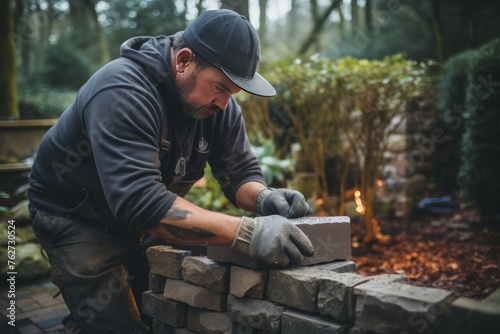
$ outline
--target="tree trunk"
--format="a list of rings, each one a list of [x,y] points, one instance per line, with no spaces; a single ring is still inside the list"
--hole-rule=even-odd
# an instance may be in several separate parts
[[[19,119],[19,111],[17,101],[16,76],[16,64],[15,49],[16,35],[14,31],[14,21],[12,1],[8,0],[0,1],[0,59],[3,59],[0,63],[0,119]]]
[[[373,4],[372,1],[373,0],[366,0],[365,7],[365,14],[364,18],[365,22],[365,30],[369,32],[371,31],[371,27],[372,15],[371,13]]]
[[[359,8],[357,4],[357,0],[351,0],[351,29],[353,32],[355,28],[359,26]]]
[[[98,21],[97,13],[95,7],[95,0],[84,0],[84,2],[90,15],[90,18],[96,32],[99,45],[100,49],[101,61],[103,64],[109,62],[111,58],[108,45],[106,36],[101,26]]]
[[[249,7],[249,0],[240,0],[236,1],[232,0],[222,0],[221,3],[221,8],[228,9],[230,9],[244,16],[249,20],[250,20]]]
[[[258,31],[261,44],[265,45],[266,44],[266,40],[267,22],[266,12],[268,1],[269,0],[259,0],[259,7],[260,11],[259,16],[259,29]]]
[[[312,31],[300,49],[299,54],[302,55],[306,53],[312,45],[316,44],[321,30],[323,26],[327,20],[332,11],[340,4],[340,0],[332,0],[330,5],[324,12],[321,17],[320,17],[314,22],[314,26]]]
[[[198,12],[198,16],[201,15],[202,11],[203,13],[203,0],[199,0],[197,4],[196,5],[197,10]]]
[[[340,19],[339,26],[340,37],[344,36],[345,32],[345,19],[344,15],[342,11],[342,2],[339,2],[338,5],[337,9],[339,14]]]
[[[438,0],[432,0],[433,23],[433,27],[436,44],[436,54],[439,64],[444,64],[444,59],[443,36],[443,25],[440,12],[440,6]]]
[[[293,41],[295,34],[297,30],[297,25],[298,13],[297,6],[298,8],[297,1],[299,0],[291,0],[291,8],[288,14],[288,35],[289,39]]]

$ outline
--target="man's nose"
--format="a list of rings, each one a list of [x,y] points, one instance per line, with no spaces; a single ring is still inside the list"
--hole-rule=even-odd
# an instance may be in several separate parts
[[[229,102],[229,98],[233,95],[228,92],[229,93],[219,95],[219,96],[215,98],[213,102],[216,106],[222,110],[224,110],[226,109]]]

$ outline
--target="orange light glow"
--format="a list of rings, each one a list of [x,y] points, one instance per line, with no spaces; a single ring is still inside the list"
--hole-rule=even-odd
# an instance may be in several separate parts
[[[382,187],[383,185],[383,181],[381,179],[377,179],[376,181],[376,185],[379,187]]]
[[[364,206],[360,197],[361,197],[361,193],[358,189],[354,194],[355,198],[356,208],[355,207],[356,212],[361,213],[359,214],[364,215],[366,210],[366,207]]]

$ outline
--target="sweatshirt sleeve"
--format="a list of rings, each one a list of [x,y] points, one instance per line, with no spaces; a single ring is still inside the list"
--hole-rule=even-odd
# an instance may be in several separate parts
[[[83,115],[87,130],[93,134],[92,148],[97,171],[108,206],[118,221],[143,231],[147,230],[159,222],[169,209],[175,200],[176,195],[168,191],[161,181],[159,154],[159,142],[163,115],[161,107],[151,94],[147,91],[135,88],[122,87],[105,90],[97,94],[85,107]]]
[[[257,159],[251,150],[251,146],[246,133],[244,120],[241,111],[240,107],[232,96],[227,109],[222,114],[221,129],[217,130],[218,135],[214,151],[210,153],[209,161],[214,176],[219,183],[226,197],[236,206],[236,191],[245,183],[253,181],[261,183],[265,185],[265,180]]]

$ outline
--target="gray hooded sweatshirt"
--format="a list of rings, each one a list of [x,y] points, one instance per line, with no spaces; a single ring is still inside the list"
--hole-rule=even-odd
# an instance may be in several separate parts
[[[29,200],[32,208],[64,216],[80,218],[104,224],[112,228],[145,231],[158,224],[170,208],[177,196],[184,196],[194,183],[202,177],[207,161],[228,199],[235,204],[235,193],[242,184],[251,181],[265,183],[258,163],[250,148],[240,108],[232,96],[227,108],[201,121],[184,117],[170,70],[170,56],[171,37],[133,37],[121,46],[121,57],[109,63],[96,72],[79,91],[73,104],[68,107],[41,141],[30,176]]]

